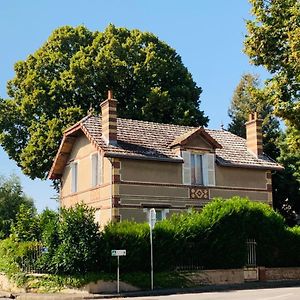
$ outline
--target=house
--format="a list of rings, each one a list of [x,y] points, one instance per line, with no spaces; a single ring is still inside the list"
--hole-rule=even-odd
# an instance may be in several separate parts
[[[117,113],[117,101],[112,98],[110,91],[108,99],[101,103],[101,116],[88,115],[64,132],[63,138],[49,174],[49,178],[61,180],[60,200],[62,206],[69,207],[80,201],[96,208],[95,218],[102,226],[110,221],[133,220],[140,222],[146,221],[147,212],[153,207],[157,210],[157,219],[162,219],[174,213],[185,211],[191,208],[201,208],[212,199],[219,196],[226,198],[236,195],[247,197],[252,200],[272,204],[272,192],[271,171],[282,170],[282,167],[263,153],[261,128],[262,120],[258,119],[256,113],[250,115],[250,120],[246,123],[247,133],[247,141],[225,130],[215,130],[118,118]]]

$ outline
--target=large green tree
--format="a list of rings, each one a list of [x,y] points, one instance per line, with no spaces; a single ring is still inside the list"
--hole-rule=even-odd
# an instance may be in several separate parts
[[[11,225],[16,221],[16,217],[19,211],[21,206],[27,209],[35,210],[34,204],[32,199],[25,194],[21,185],[20,180],[17,176],[12,176],[8,178],[1,176],[0,179],[0,238],[8,237],[11,232]]]
[[[22,168],[23,172],[33,178],[45,178],[56,152],[63,130],[87,114],[88,109],[92,106],[96,111],[100,112],[99,103],[106,98],[108,89],[113,89],[115,97],[118,101],[118,113],[120,117],[188,125],[206,125],[208,121],[203,112],[199,110],[201,88],[198,87],[176,51],[150,33],[137,30],[130,30],[109,25],[103,32],[92,32],[83,26],[74,27],[67,26],[56,29],[44,44],[24,61],[20,61],[15,64],[15,77],[8,82],[7,89],[10,98],[0,101],[0,143],[9,155]]]
[[[288,128],[286,138],[286,143],[289,152],[294,152],[295,156],[299,156],[300,138],[300,49],[300,4],[299,0],[249,0],[252,5],[252,13],[255,19],[247,21],[247,28],[248,32],[245,41],[245,53],[249,56],[252,63],[263,66],[271,73],[272,77],[267,81],[265,89],[270,102],[274,107],[275,114],[283,119]],[[298,163],[298,168],[294,175],[300,174],[300,168]]]
[[[246,137],[246,129],[245,124],[248,119],[249,114],[255,111],[259,114],[259,116],[263,121],[262,125],[264,145],[264,152],[275,160],[279,155],[279,149],[276,142],[281,133],[279,121],[277,119],[273,114],[273,107],[267,102],[267,97],[261,87],[258,75],[244,74],[241,79],[234,92],[228,113],[231,119],[231,121],[228,126],[229,131],[244,138]]]
[[[277,160],[286,168],[280,172],[274,172],[272,177],[273,181],[273,204],[274,208],[280,211],[290,225],[295,224],[295,213],[300,211],[300,205],[299,201],[300,195],[300,184],[295,175],[296,169],[300,162],[300,157],[288,151],[288,146],[286,140],[286,133],[282,132],[279,122],[273,113],[273,107],[268,101],[268,93],[261,87],[258,76],[248,74],[244,74],[241,79],[234,92],[228,113],[231,119],[228,129],[231,132],[245,138],[246,135],[245,123],[248,119],[249,112],[257,111],[260,117],[263,121],[263,142],[264,152],[272,158]]]

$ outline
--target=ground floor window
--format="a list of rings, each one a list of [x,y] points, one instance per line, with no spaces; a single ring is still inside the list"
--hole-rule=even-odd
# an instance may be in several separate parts
[[[166,219],[168,212],[169,214],[169,209],[163,208],[155,208],[156,216],[156,218],[157,222]],[[144,210],[143,210],[146,214],[146,222],[150,221],[149,220],[149,213],[151,208],[144,208]]]

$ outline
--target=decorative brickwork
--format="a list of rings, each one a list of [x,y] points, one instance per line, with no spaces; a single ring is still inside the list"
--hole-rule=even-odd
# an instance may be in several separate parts
[[[106,144],[116,144],[117,142],[117,100],[113,99],[112,98],[112,91],[109,91],[108,94],[108,99],[107,99],[101,103],[102,119],[102,135],[103,139],[108,143]]]
[[[119,190],[120,186],[120,170],[121,164],[119,159],[117,158],[112,158],[111,160],[112,172],[111,176],[112,176],[111,180],[112,184],[111,191],[112,189],[112,221],[116,222],[120,221],[119,209],[118,208],[120,205],[120,195]]]
[[[258,119],[258,116],[256,112],[249,115],[249,120],[246,124],[246,130],[247,142],[246,142],[248,150],[252,152],[258,157],[262,155],[263,155],[262,131],[262,119]]]
[[[210,198],[209,195],[209,189],[205,188],[201,188],[193,187],[194,188],[190,188],[190,198],[193,199],[203,199],[208,200]]]

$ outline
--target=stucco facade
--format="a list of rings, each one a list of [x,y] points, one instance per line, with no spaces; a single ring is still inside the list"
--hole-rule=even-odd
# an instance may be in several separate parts
[[[95,218],[102,226],[113,220],[131,220],[139,222],[146,221],[147,213],[147,208],[153,207],[165,210],[167,217],[174,213],[186,211],[190,208],[200,209],[215,197],[228,198],[237,195],[249,198],[254,201],[261,201],[272,205],[271,172],[259,169],[244,168],[215,166],[215,186],[199,186],[183,184],[183,163],[119,158],[107,158],[100,150],[100,156],[102,160],[101,177],[101,184],[95,187],[91,187],[92,177],[92,163],[91,156],[98,151],[83,133],[78,136],[70,154],[61,179],[61,206],[68,207],[81,202],[96,208]],[[76,193],[71,192],[71,176],[70,166],[72,162],[78,162],[78,189]],[[209,146],[206,151],[213,151]]]

